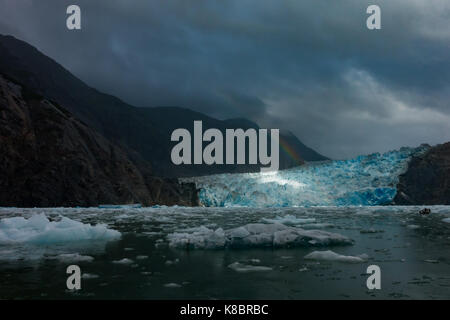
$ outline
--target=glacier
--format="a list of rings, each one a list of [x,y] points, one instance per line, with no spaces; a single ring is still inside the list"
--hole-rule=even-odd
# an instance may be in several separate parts
[[[282,171],[257,173],[222,174],[181,179],[182,182],[194,182],[199,190],[199,198],[202,205],[208,207],[232,207],[236,206],[251,207],[279,207],[342,206],[370,206],[390,204],[396,195],[396,187],[399,175],[407,170],[408,163],[412,156],[420,154],[427,150],[427,146],[423,145],[417,148],[410,148],[406,147],[393,151],[360,156],[347,160],[336,160],[312,163]]]

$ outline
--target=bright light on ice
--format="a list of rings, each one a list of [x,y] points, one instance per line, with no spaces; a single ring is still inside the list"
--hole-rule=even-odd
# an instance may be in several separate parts
[[[378,153],[358,157],[348,160],[332,161],[313,163],[290,169],[276,172],[233,174],[222,174],[182,179],[182,181],[195,182],[200,191],[199,195],[201,203],[206,206],[219,207],[245,206],[250,207],[285,207],[308,206],[370,206],[390,204],[396,195],[396,189],[399,175],[406,171],[408,163],[412,156],[426,150],[426,146],[417,148],[404,148],[382,154]]]
[[[276,183],[282,186],[287,185],[291,186],[295,188],[302,188],[308,186],[305,184],[297,181],[281,178],[278,174],[278,172],[270,172],[271,174],[270,175],[266,174],[261,174],[260,182],[263,183]]]

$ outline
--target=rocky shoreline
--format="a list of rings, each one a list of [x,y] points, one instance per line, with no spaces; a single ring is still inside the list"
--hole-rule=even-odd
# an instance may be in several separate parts
[[[397,205],[450,205],[450,142],[431,147],[423,154],[413,157],[409,163],[407,171],[403,174],[399,176],[399,182],[397,186],[397,193],[392,204]]]

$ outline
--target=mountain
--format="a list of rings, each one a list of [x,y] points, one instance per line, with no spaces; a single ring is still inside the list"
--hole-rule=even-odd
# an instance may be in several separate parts
[[[407,171],[399,177],[399,182],[397,186],[397,193],[392,204],[401,205],[450,205],[450,141],[430,148],[424,154],[414,157],[408,165]]]
[[[72,114],[104,136],[113,143],[125,150],[133,161],[143,160],[151,164],[153,173],[160,176],[172,177],[191,176],[225,172],[250,172],[259,170],[259,165],[218,165],[214,166],[202,165],[185,165],[177,166],[172,164],[170,157],[171,150],[175,143],[170,141],[170,135],[175,128],[193,128],[193,120],[202,120],[204,129],[211,128],[217,128],[223,131],[226,128],[257,127],[257,125],[245,119],[218,120],[188,109],[176,107],[142,108],[132,106],[113,96],[99,92],[78,79],[55,61],[39,52],[36,48],[11,36],[0,36],[0,72],[17,82],[22,84],[31,90],[67,108]],[[306,161],[324,160],[325,158],[304,145],[292,134],[280,134],[280,169],[288,168],[299,165]]]
[[[127,152],[109,141],[57,103],[47,99],[0,74],[0,206],[39,207],[72,206],[96,206],[100,204],[122,204],[141,203],[145,205],[158,204],[196,205],[196,190],[193,184],[180,184],[176,181],[158,178],[151,175],[142,159],[140,163],[142,169],[128,158]]]

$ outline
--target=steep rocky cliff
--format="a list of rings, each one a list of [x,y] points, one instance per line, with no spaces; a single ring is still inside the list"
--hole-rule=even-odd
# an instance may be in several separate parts
[[[113,143],[122,147],[132,156],[130,152],[137,154],[151,164],[155,175],[169,177],[195,176],[218,173],[249,172],[258,172],[261,165],[174,165],[170,157],[171,151],[176,142],[172,142],[170,138],[173,131],[178,128],[186,128],[193,134],[193,120],[202,120],[204,130],[211,128],[217,128],[223,132],[228,128],[255,128],[259,125],[244,119],[237,119],[221,120],[210,117],[205,114],[180,107],[137,107],[130,105],[114,96],[102,93],[84,83],[55,61],[40,52],[32,46],[11,36],[0,35],[0,72],[14,80],[25,85],[32,90],[62,105],[74,115]],[[300,165],[305,161],[315,161],[328,159],[301,143],[292,133],[285,134],[283,129],[280,135],[280,170]]]
[[[431,148],[422,155],[414,157],[409,164],[407,172],[401,175],[397,188],[397,194],[394,200],[394,204],[401,205],[450,205],[450,142],[435,146]]]
[[[123,204],[130,203],[178,205],[196,205],[196,191],[194,185],[190,184],[181,185],[175,180],[152,177],[149,164],[138,158],[131,160],[125,151],[111,142],[79,120],[63,107],[0,75],[0,206],[41,207],[68,206],[95,206],[101,204]]]

